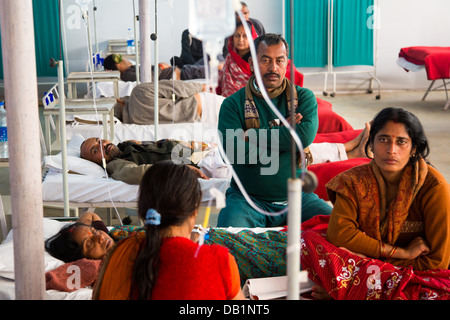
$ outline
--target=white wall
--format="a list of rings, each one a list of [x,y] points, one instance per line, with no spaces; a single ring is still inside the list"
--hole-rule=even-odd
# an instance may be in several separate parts
[[[416,0],[380,0],[381,23],[379,31],[379,48],[378,52],[379,70],[379,77],[382,81],[383,87],[395,89],[426,88],[430,83],[427,79],[425,70],[417,72],[406,72],[396,65],[396,61],[400,49],[404,47],[417,46],[450,46],[450,1],[446,0],[430,0],[426,1]]]
[[[91,29],[91,38],[93,49],[95,51],[94,13],[92,9],[94,1],[98,10],[95,15],[99,47],[100,51],[106,48],[107,39],[126,39],[127,35],[127,29],[133,26],[134,21],[133,4],[133,0],[94,0],[89,7],[89,17]],[[88,59],[88,43],[86,26],[85,22],[81,17],[81,11],[75,0],[62,0],[62,11],[64,19],[64,30],[66,41],[64,46],[67,59],[65,63],[70,72],[77,71],[85,71]]]
[[[378,76],[382,85],[382,90],[409,89],[425,89],[429,84],[424,70],[414,73],[405,71],[396,64],[399,51],[402,47],[415,46],[450,46],[450,0],[378,0],[380,11],[380,25],[378,31]],[[160,61],[169,62],[171,56],[181,54],[181,32],[188,27],[188,0],[158,0],[158,15],[159,57]],[[97,28],[100,50],[105,49],[107,39],[126,38],[127,29],[133,24],[133,13],[132,0],[96,0],[97,10]],[[283,33],[283,0],[246,0],[250,10],[250,16],[257,18],[264,24],[267,32]],[[66,20],[67,46],[71,71],[79,71],[84,70],[87,58],[86,39],[83,23],[81,20],[81,28],[68,30]],[[364,75],[337,75],[337,91],[344,91],[366,88],[362,84],[368,78]],[[306,76],[304,85],[316,91],[322,92],[324,76]],[[76,0],[63,0],[65,11]],[[151,4],[152,17],[154,12],[154,0],[149,0]],[[327,88],[331,88],[332,83],[329,79]],[[137,6],[139,1],[134,0]],[[154,28],[152,23],[152,33]]]

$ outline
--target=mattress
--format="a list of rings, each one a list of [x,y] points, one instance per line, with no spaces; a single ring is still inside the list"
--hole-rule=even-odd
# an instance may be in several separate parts
[[[68,174],[69,198],[71,203],[81,203],[85,204],[96,203],[104,203],[113,202],[117,204],[121,204],[126,207],[126,203],[137,203],[139,185],[130,185],[120,181],[115,180],[111,178],[106,178],[77,174]],[[64,202],[63,187],[63,177],[61,172],[49,171],[46,176],[42,184],[43,202]],[[199,180],[203,193],[202,201],[208,201],[214,198],[209,192],[212,188],[216,188],[224,194],[230,183],[230,179],[213,179],[208,180],[200,179]]]
[[[186,141],[199,141],[217,143],[218,134],[216,125],[199,123],[176,123],[172,124],[159,124],[157,135],[159,140],[165,138]],[[120,142],[128,140],[147,141],[155,141],[155,125],[149,125],[125,124],[117,120],[114,126],[114,138],[112,142],[116,144]],[[86,138],[103,136],[103,127],[101,126],[85,124],[78,121],[76,121],[66,126],[66,135],[67,139],[71,139],[74,135],[78,134]]]
[[[450,78],[450,47],[422,46],[416,46],[412,47],[405,47],[400,50],[399,57],[403,58],[409,62],[418,65],[424,65],[427,73],[428,80],[446,79]]]

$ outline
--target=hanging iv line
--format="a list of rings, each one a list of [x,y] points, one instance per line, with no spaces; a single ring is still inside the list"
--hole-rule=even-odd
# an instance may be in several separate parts
[[[232,34],[235,29],[235,11],[239,16],[241,21],[245,21],[241,9],[241,3],[237,0],[220,0],[215,1],[203,0],[190,0],[189,5],[189,32],[195,37],[202,40],[204,52],[205,77],[208,81],[208,83],[214,90],[217,85],[218,74],[217,61],[217,55],[222,47],[223,39]],[[249,196],[232,166],[226,154],[220,140],[218,144],[219,151],[225,162],[231,169],[232,175],[235,181],[249,205],[259,213],[267,215],[280,215],[288,211],[288,206],[280,211],[270,213],[258,207]],[[289,131],[300,153],[302,168],[305,168],[306,161],[301,141],[296,132],[273,104],[269,97],[265,87],[261,85],[261,92],[266,102],[272,110]],[[256,51],[251,33],[247,24],[243,24],[248,39],[252,57],[256,57]],[[263,83],[258,65],[254,64],[254,72],[258,83]],[[304,178],[306,174],[303,169],[300,177]],[[208,63],[208,55],[212,62]]]
[[[85,21],[86,36],[89,61],[89,70],[91,78],[92,93],[93,99],[93,108],[94,108],[97,121],[97,126],[100,126],[96,101],[96,88],[94,80],[93,72],[94,70],[92,54],[92,46],[90,34],[90,28],[88,10],[88,5],[93,0],[76,0],[77,4],[79,4],[83,13],[82,12],[82,16]],[[108,182],[108,192],[109,196],[117,217],[121,226],[123,225],[120,215],[116,206],[112,198],[111,189]],[[109,182],[109,177],[108,173],[106,169],[106,160],[105,160],[103,147],[100,147],[101,156],[102,162],[102,166],[106,177]],[[103,134],[100,134],[100,142],[102,141],[101,136]]]
[[[314,177],[307,174],[305,170],[306,166],[305,165],[306,161],[301,141],[297,134],[288,121],[284,118],[276,107],[272,103],[264,86],[260,85],[261,92],[266,102],[272,110],[289,131],[293,139],[299,150],[302,168],[301,177],[302,180],[307,180],[312,184],[316,183]],[[289,210],[289,206],[277,212],[268,212],[258,207],[249,196],[238,176],[234,170],[223,148],[221,141],[218,141],[218,146],[220,153],[226,164],[231,167],[232,176],[249,205],[258,212],[270,216],[275,216],[283,214]],[[246,23],[242,23],[249,41],[251,56],[256,58],[256,51],[250,29]],[[259,84],[263,83],[258,64],[254,64],[254,72],[256,79]],[[246,21],[245,20],[239,6],[236,11],[242,21]]]

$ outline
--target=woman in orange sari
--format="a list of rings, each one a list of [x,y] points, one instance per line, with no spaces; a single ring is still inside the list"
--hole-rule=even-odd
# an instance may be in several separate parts
[[[303,266],[310,271],[310,275],[317,284],[314,295],[330,294],[334,299],[408,299],[434,297],[444,299],[450,299],[450,273],[448,269],[450,262],[450,188],[444,177],[425,160],[429,152],[428,142],[420,122],[411,112],[398,108],[385,108],[374,118],[365,152],[373,154],[373,159],[369,164],[358,166],[338,175],[326,185],[329,198],[334,204],[327,229],[318,234],[306,231],[303,235],[306,255],[302,256]]]
[[[239,271],[234,257],[224,247],[217,245],[199,245],[190,239],[202,196],[201,188],[197,178],[185,164],[177,165],[170,161],[163,161],[155,164],[145,172],[140,185],[138,203],[138,213],[146,227],[145,233],[140,233],[120,241],[107,256],[100,271],[94,290],[93,298],[101,300],[120,300],[125,299],[140,300],[153,299],[174,300],[215,299],[244,299],[240,286]]]

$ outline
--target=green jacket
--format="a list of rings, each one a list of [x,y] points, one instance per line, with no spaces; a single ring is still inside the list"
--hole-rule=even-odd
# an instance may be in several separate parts
[[[288,180],[291,176],[291,136],[289,130],[283,126],[270,127],[269,121],[278,118],[262,98],[254,97],[260,120],[260,128],[253,130],[249,137],[249,141],[244,141],[242,133],[246,130],[244,116],[245,88],[243,88],[224,100],[219,115],[218,127],[224,149],[238,176],[249,195],[258,199],[272,202],[287,201],[287,186]],[[304,149],[312,143],[318,130],[318,121],[317,102],[316,98],[311,90],[296,86],[299,102],[296,112],[302,114],[303,118],[295,128]],[[271,100],[285,118],[289,113],[285,93]],[[233,179],[230,184],[237,189],[237,185]],[[297,174],[300,174],[300,169],[297,169]]]

